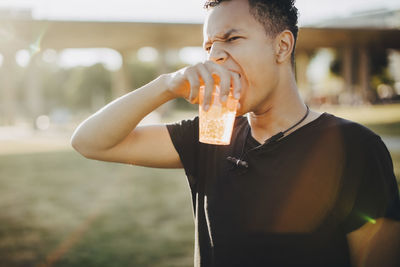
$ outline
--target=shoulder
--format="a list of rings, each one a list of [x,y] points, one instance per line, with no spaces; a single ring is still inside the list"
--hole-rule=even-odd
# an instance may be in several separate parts
[[[199,134],[198,131],[198,127],[199,121],[197,115],[196,117],[175,122],[166,124],[166,127],[169,133],[171,139],[176,149],[180,154],[189,148],[194,149],[194,146],[197,142]]]
[[[343,139],[348,142],[356,143],[373,142],[377,142],[381,141],[380,137],[374,132],[372,130],[361,124],[344,118],[338,117],[332,114],[324,113],[325,121],[324,126],[327,130],[331,130],[335,129],[340,132]]]

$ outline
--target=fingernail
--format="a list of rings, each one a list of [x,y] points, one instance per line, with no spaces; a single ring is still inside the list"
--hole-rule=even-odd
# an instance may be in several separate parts
[[[207,104],[204,106],[204,110],[207,111],[208,111],[208,110],[210,106],[211,105]]]
[[[227,100],[227,96],[225,95],[223,96],[222,96],[221,100],[222,102],[226,102]]]
[[[240,93],[238,92],[237,91],[234,95],[235,98],[238,99],[240,98]]]

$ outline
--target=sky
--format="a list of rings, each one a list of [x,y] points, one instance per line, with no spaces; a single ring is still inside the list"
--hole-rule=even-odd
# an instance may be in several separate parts
[[[148,21],[197,23],[201,23],[205,16],[205,12],[202,8],[203,0],[111,0],[0,0],[0,7],[11,6],[11,7],[32,8],[34,18],[40,19],[79,20],[90,20],[131,21]],[[297,0],[296,3],[300,13],[299,22],[300,26],[316,22],[322,19],[347,16],[355,12],[360,12],[373,9],[385,8],[392,9],[400,9],[400,0],[350,0]]]

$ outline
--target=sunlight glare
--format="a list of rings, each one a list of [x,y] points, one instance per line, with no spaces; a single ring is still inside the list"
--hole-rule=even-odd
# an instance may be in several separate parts
[[[138,59],[143,62],[152,62],[156,61],[159,55],[158,51],[155,48],[151,47],[143,47],[138,50],[137,55]]]
[[[47,63],[52,63],[57,61],[58,55],[56,50],[52,49],[47,49],[43,52],[42,56],[42,60]]]
[[[182,62],[189,64],[194,64],[205,61],[206,59],[206,54],[204,51],[202,47],[183,47],[179,52],[179,57]]]
[[[37,116],[36,123],[36,127],[40,130],[47,130],[49,128],[50,124],[50,118],[46,115],[42,115],[38,117]]]
[[[18,65],[22,67],[27,67],[29,63],[31,58],[30,54],[28,50],[22,49],[24,50],[19,50],[16,54],[15,58]]]
[[[122,63],[122,58],[120,54],[116,51],[112,49],[106,48],[85,48],[83,49],[66,49],[62,51],[59,55],[58,63],[61,67],[66,68],[71,68],[77,66],[84,66],[88,67],[98,63],[103,63],[104,67],[111,71],[116,71],[121,67]]]
[[[323,48],[317,51],[315,55],[311,60],[309,65],[307,69],[307,76],[309,80],[313,83],[319,83],[323,81],[329,73],[330,71],[330,65],[334,57],[333,53],[332,53],[331,49]]]

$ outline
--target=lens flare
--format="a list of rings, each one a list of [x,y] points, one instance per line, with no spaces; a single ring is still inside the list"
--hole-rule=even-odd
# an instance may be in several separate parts
[[[32,57],[41,51],[41,43],[46,31],[46,27],[45,29],[43,29],[35,41],[29,45],[29,52],[31,57]]]
[[[373,224],[376,224],[376,220],[366,215],[361,215],[361,216],[364,220]]]

